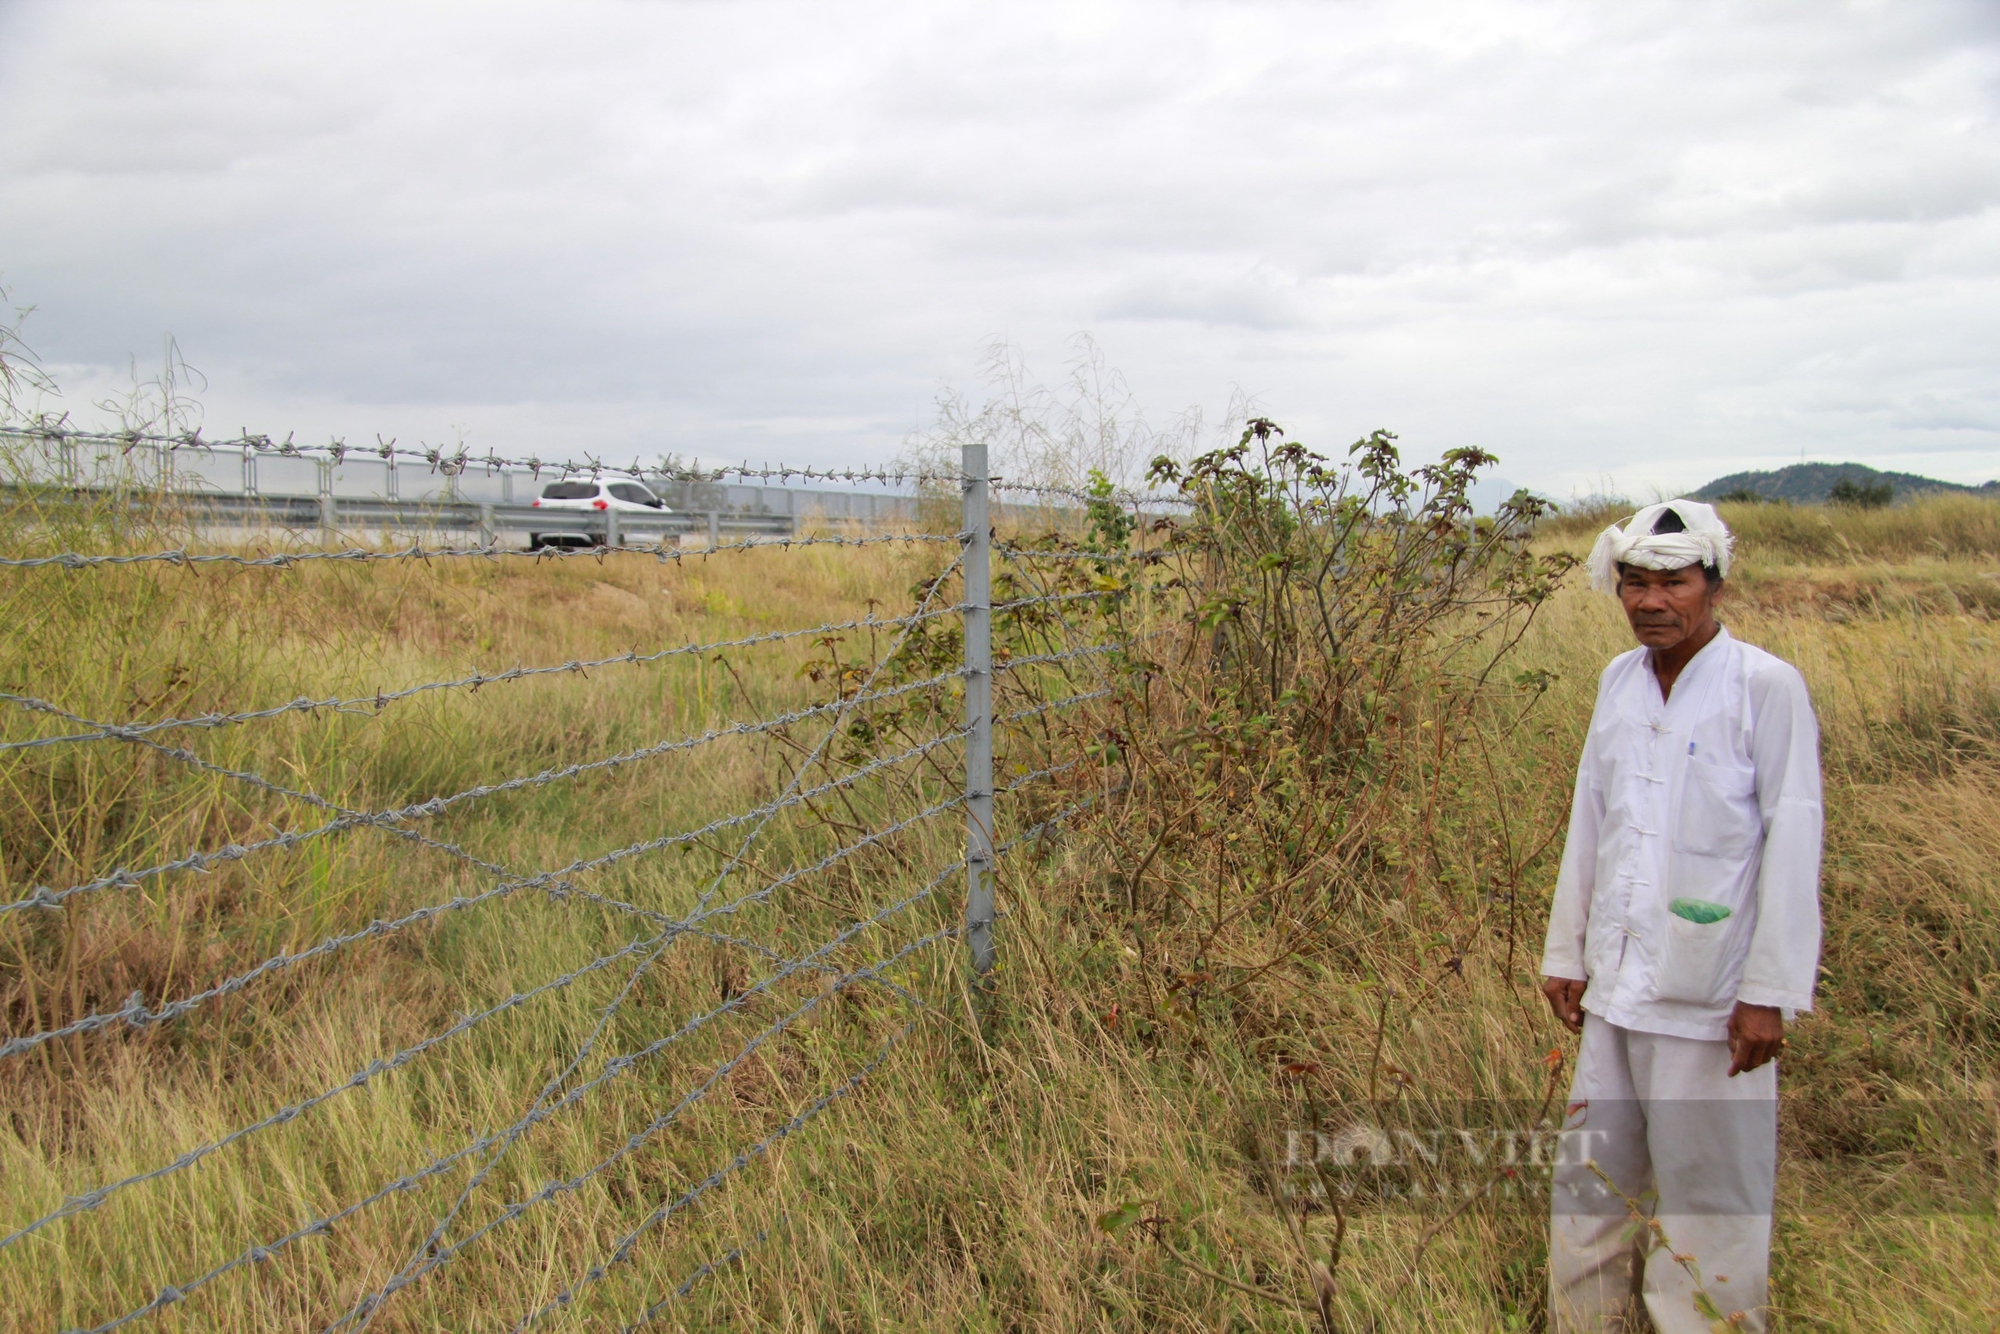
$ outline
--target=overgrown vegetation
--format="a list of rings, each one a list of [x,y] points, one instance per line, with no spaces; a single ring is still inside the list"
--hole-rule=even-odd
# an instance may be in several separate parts
[[[686,1329],[1541,1329],[1544,1223],[1526,1182],[1495,1163],[1478,1194],[1416,1207],[1350,1207],[1285,1141],[1361,1103],[1446,1119],[1473,1102],[1537,1109],[1562,1085],[1571,1048],[1534,991],[1543,917],[1597,670],[1629,641],[1615,609],[1564,576],[1597,529],[1546,518],[1528,499],[1474,524],[1463,501],[1478,452],[1408,472],[1381,434],[1329,461],[1255,422],[1239,445],[1154,474],[1187,502],[1168,520],[1136,525],[1103,480],[1079,529],[1003,533],[1010,545],[1083,545],[1092,559],[1004,564],[998,601],[1054,590],[1073,600],[1001,620],[999,646],[1016,661],[1078,642],[1121,642],[1108,675],[1074,663],[1025,666],[1002,707],[1109,686],[1109,697],[1018,725],[1000,777],[1078,758],[1061,792],[1015,808],[1003,837],[1074,799],[1096,802],[1072,832],[1026,846],[1002,868],[1001,970],[978,1004],[945,950],[896,976],[935,1005],[856,1094],[636,1247],[627,1265],[544,1328],[630,1319],[712,1257],[746,1247],[662,1316]],[[1725,619],[1805,671],[1822,718],[1828,783],[1827,942],[1820,1011],[1795,1029],[1787,1070],[1776,1297],[1784,1330],[1967,1328],[2000,1303],[1993,1104],[2000,1025],[1999,505],[1964,497],[1875,510],[1724,506],[1743,543]],[[252,570],[0,571],[0,687],[103,719],[162,718],[759,632],[908,606],[933,588],[931,555],[881,548],[746,553],[669,566],[645,558]],[[0,1074],[0,1223],[16,1225],[103,1181],[153,1167],[641,934],[629,911],[537,889],[279,975],[176,1025],[46,1045]],[[0,1251],[0,1310],[23,1329],[93,1323],[509,1120],[565,1065],[623,974],[582,977],[323,1107]],[[879,632],[581,672],[181,735],[176,745],[359,808],[378,809],[928,674],[957,660],[954,617],[897,643]],[[0,920],[0,1000],[9,1036],[124,1002],[185,996],[269,954],[492,883],[436,849],[364,830]],[[550,1296],[630,1227],[848,1076],[906,1021],[893,992],[850,988],[775,1039],[621,1169],[519,1221],[391,1304],[376,1329],[487,1328]],[[944,818],[830,868],[661,957],[610,1042],[627,1051],[732,1002],[716,1024],[522,1140],[467,1225],[620,1145],[786,1008],[820,995],[818,975],[746,995],[771,961],[731,939],[801,954],[958,856],[959,825]],[[0,751],[0,897],[322,820],[325,813],[126,743]],[[421,828],[496,864],[536,871],[735,811],[777,793],[817,740],[804,726],[456,807]],[[165,1329],[320,1329],[400,1267],[465,1173],[422,1184],[150,1317]],[[908,764],[775,823],[757,856],[790,866],[954,791],[949,757]],[[576,888],[650,911],[680,912],[730,864],[733,845],[714,840],[572,876]],[[956,725],[956,699],[939,693],[871,705],[812,772],[833,778]],[[859,965],[954,921],[954,893],[864,935],[834,959]],[[137,535],[82,512],[62,540],[121,550]],[[41,518],[0,531],[9,555],[53,540]],[[15,710],[5,740],[75,728]]]

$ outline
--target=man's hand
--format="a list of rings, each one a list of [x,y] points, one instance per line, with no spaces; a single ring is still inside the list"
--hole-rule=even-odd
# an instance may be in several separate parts
[[[1546,976],[1541,987],[1556,1018],[1573,1033],[1581,1033],[1583,1025],[1583,1014],[1581,1000],[1587,985],[1586,981]]]
[[[1784,1024],[1782,1014],[1777,1007],[1748,1004],[1737,1002],[1728,1023],[1728,1039],[1732,1060],[1729,1077],[1754,1070],[1776,1058],[1784,1042]]]

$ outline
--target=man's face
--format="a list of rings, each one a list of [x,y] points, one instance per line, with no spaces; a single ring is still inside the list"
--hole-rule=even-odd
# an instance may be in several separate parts
[[[1643,646],[1656,650],[1670,650],[1711,620],[1720,585],[1711,586],[1702,567],[1695,565],[1665,571],[1620,565],[1620,599],[1636,637]]]

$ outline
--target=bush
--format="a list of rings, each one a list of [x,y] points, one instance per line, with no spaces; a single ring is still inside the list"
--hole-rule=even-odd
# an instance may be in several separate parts
[[[1834,484],[1829,493],[1829,504],[1868,509],[1883,508],[1890,504],[1894,493],[1893,483],[1886,480],[1874,483],[1857,482],[1851,479],[1842,479]]]
[[[1547,503],[1520,492],[1493,517],[1474,519],[1466,488],[1491,457],[1476,449],[1452,450],[1439,464],[1405,471],[1386,431],[1355,443],[1350,466],[1334,465],[1257,420],[1235,446],[1180,464],[1156,460],[1151,480],[1177,487],[1189,510],[1155,526],[1144,599],[1166,631],[1130,652],[1119,697],[1100,719],[1101,755],[1121,779],[1118,796],[1084,827],[1100,844],[1102,877],[1075,882],[1066,912],[1140,957],[1137,994],[1106,993],[1099,1006],[1124,1005],[1144,1041],[1199,1013],[1220,1021],[1251,1042],[1288,1042],[1285,995],[1332,972],[1357,985],[1376,985],[1410,966],[1369,938],[1435,894],[1475,917],[1480,894],[1506,894],[1504,929],[1513,930],[1520,877],[1534,853],[1498,851],[1512,779],[1483,765],[1487,747],[1467,740],[1532,706],[1548,676],[1498,670],[1574,561],[1567,553],[1533,554],[1527,538]],[[1363,1066],[1341,1094],[1372,1097],[1379,1071]]]

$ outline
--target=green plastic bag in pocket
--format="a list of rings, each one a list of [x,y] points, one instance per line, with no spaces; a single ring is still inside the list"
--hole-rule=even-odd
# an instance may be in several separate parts
[[[1672,914],[1694,923],[1704,925],[1716,923],[1732,916],[1732,910],[1722,905],[1704,900],[1689,898],[1675,898],[1670,902],[1669,909]]]

